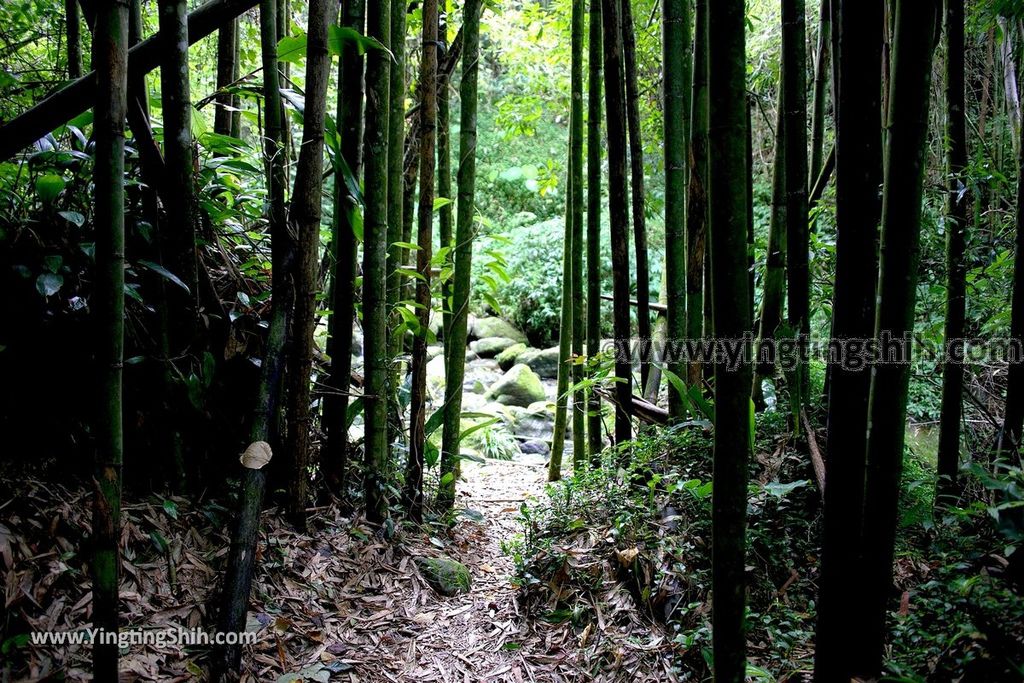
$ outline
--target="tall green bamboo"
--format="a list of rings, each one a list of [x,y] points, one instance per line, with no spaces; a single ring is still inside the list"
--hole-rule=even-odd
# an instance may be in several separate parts
[[[556,409],[548,476],[549,482],[560,479],[567,423],[568,390],[571,379],[582,378],[581,367],[570,362],[570,355],[577,347],[582,353],[582,256],[583,212],[582,179],[583,132],[582,85],[583,0],[573,0],[571,20],[571,100],[569,133],[565,231],[563,243],[563,260],[561,314],[559,332],[559,362],[556,386]],[[582,405],[576,405],[581,398],[576,392],[572,394],[572,407],[574,458],[574,469],[585,462]]]
[[[578,358],[582,356],[585,333],[584,295],[583,278],[584,243],[583,147],[584,143],[583,84],[583,51],[585,14],[584,0],[574,0],[572,7],[571,79],[570,144],[570,201],[573,218],[572,231],[571,285],[573,293],[572,306],[572,355]],[[582,391],[573,391],[572,396],[573,461],[574,471],[582,471],[587,463],[586,440],[586,412],[585,397]],[[571,378],[574,386],[584,379],[582,365],[573,361]]]
[[[308,10],[305,87],[302,141],[296,171],[289,220],[297,233],[298,245],[295,284],[296,289],[293,328],[292,362],[290,366],[287,419],[290,431],[288,442],[288,481],[287,512],[292,521],[301,527],[305,525],[311,443],[311,378],[315,346],[314,335],[317,313],[316,299],[319,281],[321,198],[323,186],[324,137],[329,69],[331,58],[328,48],[328,29],[335,20],[336,3],[332,0],[310,0]]]
[[[568,364],[573,332],[572,303],[574,294],[572,286],[572,256],[574,251],[573,236],[573,223],[576,219],[572,204],[573,186],[571,153],[575,142],[572,138],[573,123],[570,115],[570,140],[569,145],[570,163],[563,243],[562,266],[562,282],[555,409],[555,415],[550,456],[548,464],[548,481],[555,481],[561,478],[561,471],[567,423],[567,392],[572,371]]]
[[[438,20],[438,0],[425,0],[422,6],[422,46],[420,80],[422,96],[420,111],[420,165],[416,269],[418,274],[415,286],[419,330],[413,339],[412,354],[412,378],[409,417],[410,438],[408,464],[406,472],[406,507],[411,517],[418,522],[422,513],[422,489],[424,454],[425,450],[427,337],[431,307],[431,271],[434,205],[437,110]]]
[[[640,389],[642,394],[649,375],[649,347],[651,340],[649,255],[646,224],[645,203],[644,159],[639,107],[640,100],[637,67],[635,27],[632,12],[632,0],[620,0],[620,20],[622,31],[623,62],[625,83],[625,102],[630,170],[632,212],[637,280],[637,299],[638,341],[641,349],[640,376]]]
[[[782,62],[784,93],[786,159],[787,231],[788,317],[789,326],[802,338],[801,349],[805,345],[809,329],[810,306],[808,209],[807,198],[808,153],[806,121],[807,115],[806,88],[805,0],[782,0],[783,47]],[[807,369],[801,366],[798,371],[800,386],[790,388],[793,395],[798,397],[801,405],[807,401]]]
[[[83,72],[81,38],[81,14],[78,4],[78,0],[65,0],[65,14],[67,49],[67,66],[68,78],[72,80],[80,78]]]
[[[450,130],[450,98],[448,73],[439,67],[447,58],[449,45],[447,38],[448,28],[446,11],[439,11],[438,41],[437,110],[437,197],[450,200],[439,208],[438,214],[439,245],[443,248],[451,246],[453,237],[453,227],[452,178]],[[442,338],[446,356],[452,351],[450,344],[452,282],[449,276],[441,280]],[[453,261],[453,254],[449,252],[445,259],[445,266],[450,267]]]
[[[715,335],[717,339],[740,340],[750,333],[752,323],[748,306],[746,150],[747,131],[745,21],[744,0],[716,0],[709,5],[709,117],[714,123],[709,132],[709,193]],[[721,362],[715,363],[715,408],[712,533],[712,625],[714,676],[716,683],[744,682],[746,671],[744,619],[745,587],[745,536],[749,453],[753,436],[751,432],[751,372],[748,362],[732,368]]]
[[[407,218],[412,219],[411,207],[406,216],[406,184],[404,178],[405,171],[406,135],[405,127],[407,86],[406,79],[406,61],[407,3],[400,0],[394,0],[391,5],[391,48],[394,56],[390,73],[390,84],[388,166],[388,220],[389,224],[387,269],[388,287],[387,293],[389,310],[396,316],[396,305],[402,298],[402,276],[395,270],[405,263],[406,250],[395,244],[405,241],[403,230]],[[397,356],[401,349],[402,337],[392,337],[390,343],[393,357]],[[397,370],[391,376],[397,380]],[[396,319],[395,326],[400,324]]]
[[[171,306],[180,312],[173,328],[177,333],[173,352],[177,355],[187,352],[194,340],[195,317],[198,310],[198,278],[196,248],[196,228],[197,208],[192,174],[193,166],[190,84],[188,45],[187,2],[183,0],[159,0],[159,29],[165,45],[160,72],[162,110],[164,127],[165,195],[176,199],[166,206],[168,229],[163,232],[168,242],[163,254],[168,258],[168,268],[189,287],[189,292],[185,296],[181,288],[175,288]]]
[[[232,135],[236,132],[238,117],[234,109],[238,109],[239,97],[224,91],[239,78],[239,30],[237,18],[218,29],[216,86],[219,91],[216,98],[217,106],[214,116],[214,132],[224,135]]]
[[[942,372],[942,393],[937,460],[939,477],[936,500],[937,504],[947,503],[958,494],[957,479],[960,461],[960,431],[964,369],[963,363],[950,355],[954,350],[950,344],[955,344],[962,355],[962,340],[965,334],[966,300],[965,236],[970,215],[966,173],[968,158],[965,103],[964,0],[945,0],[945,33],[946,147],[948,182],[946,212],[946,276],[947,282],[944,336],[946,348]]]
[[[479,24],[482,7],[482,0],[465,0],[463,7],[463,62],[460,93],[459,164],[457,171],[458,196],[454,262],[451,347],[460,350],[466,347],[471,271],[472,249],[474,235],[479,53]],[[460,450],[462,394],[466,354],[459,352],[451,353],[446,376],[441,462],[442,479],[438,494],[438,501],[444,509],[450,509],[454,501],[455,491],[455,466]],[[449,480],[444,480],[448,473],[453,473]]]
[[[632,376],[630,337],[629,265],[628,242],[628,204],[626,182],[626,143],[623,60],[622,24],[619,0],[602,0],[602,12],[606,110],[607,114],[607,143],[609,166],[609,209],[613,280],[613,331],[615,339],[615,375],[618,380],[615,386],[616,403],[615,414],[615,442],[621,444],[627,442],[632,436],[631,414]]]
[[[667,338],[674,343],[687,337],[687,217],[686,213],[689,146],[689,124],[693,75],[690,5],[690,0],[663,0],[664,130],[665,169],[665,256],[664,269],[668,293]],[[670,385],[668,403],[670,416],[674,419],[684,419],[686,400]],[[685,364],[673,354],[668,369],[681,379],[686,376]]]
[[[1009,364],[1004,418],[996,446],[997,456],[1009,458],[1013,453],[1020,451],[1022,435],[1024,435],[1024,363],[1019,358]],[[1017,208],[1015,223],[1015,256],[1011,305],[1010,336],[1019,346],[1024,340],[1024,139],[1019,144],[1020,155],[1018,163]]]
[[[814,74],[811,125],[811,149],[809,173],[809,182],[814,182],[821,172],[823,164],[824,138],[827,85],[829,70],[830,51],[832,40],[832,21],[830,7],[831,0],[820,0],[819,21],[819,28],[814,66]]]
[[[941,1],[895,0],[895,27],[885,154],[880,263],[875,333],[877,339],[905,340],[913,329],[919,256],[925,145],[927,135],[933,51]],[[877,363],[872,370],[868,414],[867,470],[864,507],[864,582],[866,594],[859,606],[864,614],[863,647],[857,648],[854,674],[873,679],[881,670],[886,629],[885,624],[890,593],[905,434],[911,351],[907,343],[900,363]]]
[[[364,483],[367,518],[373,522],[382,522],[388,513],[385,475],[388,468],[388,412],[387,389],[389,366],[387,327],[387,284],[386,259],[388,247],[388,134],[389,130],[390,54],[384,50],[372,49],[366,53],[366,95],[364,144],[365,154],[365,198],[363,279],[364,373],[365,470]],[[367,34],[387,48],[390,44],[390,0],[367,3]]]
[[[864,68],[882,61],[883,0],[843,3],[832,20],[839,47],[835,52],[836,132],[836,276],[833,301],[832,336],[837,341],[872,338],[874,330],[878,229],[881,209],[878,190],[882,179],[881,68]],[[822,683],[853,677],[850,634],[863,633],[862,612],[857,607],[862,601],[861,529],[863,520],[868,397],[870,386],[870,367],[851,355],[846,363],[831,364],[827,423],[828,429],[824,527],[814,679]]]
[[[123,451],[122,361],[124,350],[124,130],[127,100],[128,5],[121,3],[102,3],[97,10],[93,48],[93,62],[98,77],[94,112],[95,126],[94,210],[96,270],[95,276],[96,352],[98,394],[96,422],[95,494],[93,501],[93,623],[96,628],[109,632],[118,631],[121,490]],[[94,675],[97,680],[116,680],[118,673],[118,646],[96,639],[94,646]]]
[[[328,488],[344,498],[348,487],[348,412],[351,383],[351,353],[355,304],[355,286],[358,244],[352,221],[359,210],[358,201],[346,179],[346,171],[357,184],[362,164],[364,58],[355,44],[350,42],[344,45],[339,63],[336,122],[340,135],[340,156],[335,159],[334,208],[332,239],[331,315],[328,322],[327,352],[330,359],[330,371],[325,381],[324,416],[326,439],[323,446],[322,467]],[[365,19],[365,0],[344,0],[341,10],[341,25],[361,30]]]
[[[753,387],[755,396],[763,378],[774,378],[774,345],[772,341],[765,345],[765,340],[774,340],[776,332],[781,322],[785,300],[786,260],[786,174],[784,98],[783,94],[784,82],[780,81],[779,85],[775,143],[773,162],[772,202],[763,285],[762,299],[755,357],[758,361],[755,366]]]
[[[600,352],[601,280],[601,257],[600,250],[601,228],[601,176],[602,139],[601,132],[602,104],[602,17],[601,0],[590,0],[588,16],[588,105],[587,128],[587,238],[586,347],[588,357],[594,357]],[[603,445],[603,422],[601,414],[601,403],[596,393],[589,391],[587,397],[587,439],[591,462],[598,465]]]
[[[250,433],[250,441],[270,448],[279,414],[289,321],[293,295],[290,274],[295,248],[287,228],[285,204],[285,163],[283,151],[283,113],[277,55],[277,27],[276,0],[260,0],[260,25],[264,107],[264,148],[268,193],[267,203],[271,237],[272,281],[271,315],[265,356],[263,360]],[[245,629],[255,562],[255,548],[267,476],[260,467],[242,467],[239,513],[229,552],[218,624],[222,633],[237,633]],[[242,648],[236,644],[219,648],[213,659],[213,678],[228,672],[238,672]]]
[[[707,255],[707,195],[708,163],[707,152],[709,121],[708,84],[708,0],[697,0],[696,4],[690,123],[689,156],[690,163],[687,193],[686,227],[686,328],[684,337],[695,339],[711,334],[710,326],[705,326],[705,310],[710,310],[710,287],[705,295],[705,272],[710,261]],[[701,361],[690,359],[687,370],[687,383],[691,386],[701,386],[703,376]]]

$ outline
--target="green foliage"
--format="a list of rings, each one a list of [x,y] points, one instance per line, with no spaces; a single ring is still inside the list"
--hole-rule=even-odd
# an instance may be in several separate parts
[[[558,599],[550,618],[571,621],[581,628],[597,616],[591,602],[612,583],[623,581],[642,612],[666,624],[680,652],[674,663],[678,671],[700,676],[708,674],[710,653],[710,577],[711,439],[699,428],[668,429],[654,436],[641,436],[632,446],[632,463],[626,470],[615,467],[617,456],[614,450],[602,454],[602,468],[577,474],[549,488],[549,500],[521,508],[522,535],[504,548],[516,563],[518,578],[529,599],[548,606],[556,595]],[[809,665],[807,643],[813,638],[813,586],[815,519],[819,511],[818,492],[801,474],[807,463],[797,454],[784,450],[775,476],[763,485],[752,483],[748,503],[749,525],[748,548],[750,611],[748,617],[751,641],[763,644],[752,659],[750,675],[759,680],[781,679]],[[758,448],[774,452],[785,423],[773,418],[758,431]],[[580,557],[618,567],[636,549],[636,554],[622,570],[602,571]],[[596,547],[588,539],[603,539]],[[759,476],[760,465],[752,463]]]

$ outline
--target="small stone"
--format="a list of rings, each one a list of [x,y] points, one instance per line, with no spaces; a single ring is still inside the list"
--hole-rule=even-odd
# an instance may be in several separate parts
[[[461,563],[449,557],[441,556],[436,558],[417,558],[416,563],[419,570],[428,584],[440,594],[449,597],[469,592],[471,588],[471,576],[467,567]]]

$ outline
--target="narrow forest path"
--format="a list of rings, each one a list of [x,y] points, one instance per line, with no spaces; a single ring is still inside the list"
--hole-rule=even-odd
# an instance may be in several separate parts
[[[264,513],[247,629],[256,633],[255,643],[243,647],[243,680],[247,683],[381,683],[385,682],[502,683],[586,681],[643,683],[674,680],[671,638],[639,613],[627,590],[609,569],[607,539],[596,529],[550,551],[600,580],[583,593],[554,579],[551,585],[538,586],[529,599],[513,582],[516,568],[501,546],[523,532],[520,509],[523,502],[544,500],[547,469],[542,463],[490,460],[465,463],[456,508],[466,510],[451,529],[400,526],[391,540],[357,517],[346,516],[336,505],[309,509],[309,530],[299,532],[271,509]],[[214,501],[198,505],[179,497],[160,498],[132,499],[124,508],[123,606],[121,613],[123,630],[210,629],[214,624],[231,524]],[[69,544],[84,542],[89,529],[88,491],[25,477],[0,529],[0,557],[6,566],[30,557],[59,557]],[[14,601],[36,630],[73,631],[88,623],[91,589],[86,568],[76,556],[64,562],[53,560],[47,570],[18,569],[8,574],[8,602]],[[184,647],[168,641],[131,644],[122,655],[122,670],[134,680],[195,681],[205,668],[209,647]],[[39,679],[56,672],[68,680],[90,680],[91,647],[80,644],[68,646],[25,643],[31,654],[30,678]],[[417,564],[424,558],[447,556],[466,565],[473,578],[470,592],[444,598],[428,585]],[[544,617],[565,607],[585,615],[579,623]],[[167,555],[156,550],[153,538],[166,539]]]
[[[361,542],[359,527],[334,526],[328,519],[325,531],[283,541],[294,561],[289,568],[302,577],[281,576],[270,567],[260,573],[256,595],[262,597],[267,612],[254,615],[274,638],[262,638],[249,655],[259,680],[273,679],[286,663],[301,680],[456,682],[523,682],[589,680],[571,662],[578,639],[566,625],[550,625],[525,612],[519,588],[512,582],[515,567],[501,545],[523,531],[518,516],[522,502],[544,495],[546,467],[517,462],[489,460],[481,464],[466,461],[456,508],[469,510],[444,539],[402,531],[393,542],[371,537]],[[417,568],[417,559],[446,555],[467,565],[473,579],[470,592],[452,597],[441,596],[429,586]],[[333,507],[322,513],[335,515]]]

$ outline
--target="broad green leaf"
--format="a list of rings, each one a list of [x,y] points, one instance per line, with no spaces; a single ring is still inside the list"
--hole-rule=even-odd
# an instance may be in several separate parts
[[[54,273],[43,273],[36,278],[36,289],[42,296],[47,297],[54,295],[60,290],[64,283],[64,279],[62,275]]]
[[[35,184],[36,193],[42,201],[48,203],[54,200],[66,186],[66,182],[60,175],[54,174],[44,174],[37,178]]]
[[[181,288],[187,293],[190,293],[189,287],[179,278],[161,265],[147,260],[140,260],[136,263],[160,275]]]
[[[329,30],[328,43],[328,48],[331,54],[340,55],[345,44],[350,43],[355,44],[359,54],[364,54],[368,49],[382,50],[388,54],[390,59],[394,61],[394,54],[376,39],[364,35],[354,28],[332,25]]]
[[[307,39],[305,34],[292,36],[285,36],[279,41],[277,46],[278,60],[282,62],[297,63],[306,57]]]
[[[781,499],[793,491],[809,484],[809,480],[801,480],[788,483],[772,482],[764,485],[764,491],[769,494],[779,499]]]
[[[57,213],[66,220],[78,227],[82,227],[84,225],[85,219],[81,213],[73,211],[61,211]]]

